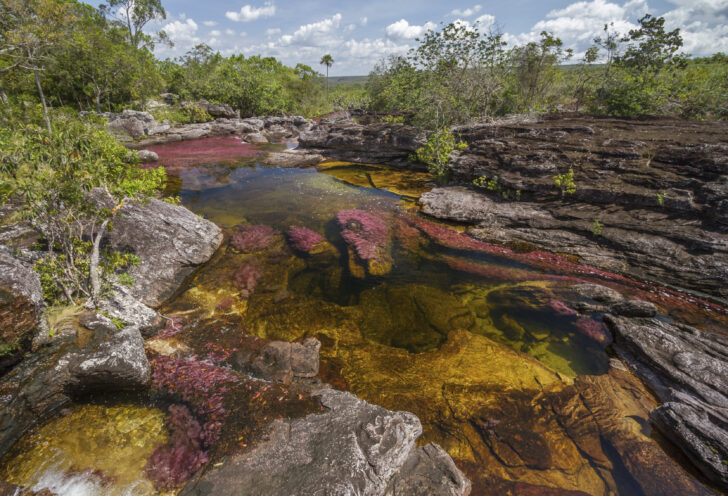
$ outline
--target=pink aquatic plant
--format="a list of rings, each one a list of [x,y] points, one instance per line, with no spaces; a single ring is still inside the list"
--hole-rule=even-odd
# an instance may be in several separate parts
[[[606,329],[602,323],[590,318],[583,317],[577,320],[574,325],[579,332],[604,346],[608,346],[611,342],[612,338],[610,333]]]
[[[374,259],[381,255],[386,248],[389,238],[389,230],[385,222],[380,218],[362,210],[345,210],[337,213],[336,218],[341,230],[341,234],[346,243],[353,248],[359,259],[366,261]]]
[[[192,406],[196,415],[206,420],[203,426],[203,439],[206,447],[212,447],[219,437],[222,423],[228,412],[223,407],[224,395],[229,391],[228,386],[238,380],[236,375],[230,370],[199,359],[195,356],[180,358],[158,356],[150,360],[153,369],[152,378],[152,384],[157,390],[177,397]]]
[[[143,167],[155,167],[162,165],[171,174],[175,174],[188,167],[254,156],[260,153],[260,149],[254,145],[243,143],[241,139],[233,136],[220,136],[151,146],[146,149],[156,152],[160,161],[143,165]]]
[[[317,245],[325,241],[325,239],[319,234],[305,227],[297,227],[289,230],[287,234],[291,246],[296,250],[305,253],[309,253]]]
[[[240,289],[244,297],[248,297],[254,291],[260,277],[262,277],[263,273],[260,267],[254,264],[246,264],[236,270],[236,271],[233,275],[233,284],[239,289]]]
[[[547,305],[548,308],[552,310],[557,314],[561,316],[575,316],[579,313],[577,311],[569,307],[564,303],[558,300],[553,300],[549,301]]]
[[[238,225],[235,229],[235,233],[231,236],[230,243],[235,249],[244,253],[250,253],[266,249],[271,245],[274,237],[278,232],[274,229],[266,225]]]
[[[148,460],[144,470],[157,489],[169,490],[179,486],[191,477],[209,458],[208,453],[204,448],[204,429],[185,405],[170,405],[166,419],[167,426],[171,434],[167,443],[154,451]]]
[[[181,316],[177,315],[171,315],[166,322],[165,328],[157,334],[158,338],[164,339],[172,337],[184,330],[183,320]]]

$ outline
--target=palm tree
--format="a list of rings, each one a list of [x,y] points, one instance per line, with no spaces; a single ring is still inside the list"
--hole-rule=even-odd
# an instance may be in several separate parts
[[[330,54],[325,54],[322,58],[320,62],[321,65],[325,65],[326,67],[326,90],[327,96],[328,98],[329,82],[329,78],[328,74],[329,68],[333,65],[334,61],[334,60]]]

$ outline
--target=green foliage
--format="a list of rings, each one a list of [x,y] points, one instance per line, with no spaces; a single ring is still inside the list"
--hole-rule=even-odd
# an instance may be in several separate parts
[[[562,196],[565,194],[574,194],[576,191],[576,185],[574,181],[574,173],[572,168],[565,174],[559,174],[553,177],[553,181],[555,186],[560,189]]]
[[[39,261],[36,269],[40,275],[45,296],[52,301],[61,298],[72,301],[80,297],[97,297],[112,277],[138,262],[135,256],[107,251],[99,252],[100,240],[124,203],[147,198],[155,194],[165,181],[164,169],[147,170],[139,168],[136,153],[129,151],[104,130],[103,123],[96,119],[76,119],[59,113],[54,118],[58,126],[51,134],[34,123],[16,121],[11,128],[0,128],[0,178],[25,200],[24,214],[44,237],[48,254]]]
[[[601,236],[601,235],[603,231],[603,226],[601,223],[598,219],[594,219],[594,221],[591,228],[592,232],[595,236]]]
[[[410,51],[406,57],[393,56],[380,63],[369,76],[367,88],[372,98],[372,107],[382,112],[404,110],[413,114],[413,123],[432,129],[436,129],[467,121],[472,118],[494,111],[498,104],[497,96],[503,87],[507,64],[504,44],[499,33],[481,33],[477,25],[468,27],[461,23],[451,23],[438,30],[425,33],[418,46]]]
[[[503,199],[520,200],[521,195],[521,191],[504,186],[498,181],[498,176],[496,175],[490,179],[486,176],[481,176],[473,180],[473,184],[478,187],[486,189],[503,197]]]
[[[171,107],[165,106],[152,109],[150,112],[157,122],[168,122],[174,124],[205,123],[214,120],[212,116],[204,109],[195,104],[190,104],[178,107]]]
[[[404,123],[405,119],[404,120],[404,116],[385,115],[382,119],[383,122],[388,123],[394,124],[397,123]]]
[[[657,195],[657,199],[659,206],[663,207],[666,194],[665,192],[658,192]]]
[[[409,159],[418,161],[427,165],[429,171],[438,176],[442,176],[447,175],[451,153],[457,150],[463,150],[467,148],[467,144],[462,141],[457,141],[451,131],[447,128],[443,128],[430,135],[425,145],[417,149],[414,155]]]

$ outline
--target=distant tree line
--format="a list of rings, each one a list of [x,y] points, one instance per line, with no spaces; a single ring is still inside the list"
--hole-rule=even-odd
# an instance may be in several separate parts
[[[605,25],[604,33],[576,64],[566,65],[573,57],[572,49],[564,49],[562,41],[547,32],[542,32],[540,40],[509,48],[498,31],[481,32],[478,27],[456,22],[428,32],[407,55],[386,57],[370,74],[367,86],[373,110],[403,115],[411,123],[435,129],[480,119],[517,113],[570,110],[621,116],[633,116],[647,114],[671,114],[692,118],[728,118],[728,59],[722,53],[708,58],[692,59],[678,52],[683,44],[679,29],[665,31],[663,18],[647,14],[638,21],[639,27],[623,35],[615,32],[612,25]]]

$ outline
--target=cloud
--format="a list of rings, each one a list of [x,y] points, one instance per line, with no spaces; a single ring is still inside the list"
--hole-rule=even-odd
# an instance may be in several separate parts
[[[225,16],[232,21],[241,22],[248,22],[262,18],[275,16],[276,8],[271,2],[266,2],[263,7],[254,7],[250,5],[246,5],[241,8],[239,12],[231,11],[226,12]]]
[[[198,43],[200,40],[196,35],[198,28],[197,24],[193,19],[189,18],[183,21],[177,20],[168,23],[163,26],[164,31],[175,44],[186,45]]]
[[[386,37],[392,40],[411,40],[419,37],[429,30],[434,30],[437,26],[433,23],[428,21],[423,26],[411,25],[404,18],[398,21],[389,25],[385,29]]]
[[[360,19],[360,25],[362,26],[366,26],[368,22],[368,18],[365,16]]]
[[[270,28],[265,31],[265,32],[267,36],[272,36],[277,35],[281,33],[281,29],[277,28]]]
[[[495,16],[488,14],[483,14],[474,20],[474,23],[478,23],[479,30],[481,33],[488,30],[490,28],[495,24]]]
[[[296,45],[312,47],[329,47],[335,44],[335,33],[341,24],[342,14],[338,13],[331,17],[320,21],[301,26],[291,35],[282,35],[279,41],[282,46],[287,46]]]
[[[231,36],[235,35],[235,31],[233,29],[229,29],[229,28],[225,30],[225,34],[229,36]]]
[[[482,9],[482,5],[474,5],[473,7],[462,10],[460,9],[455,9],[450,12],[450,15],[460,17],[466,18],[471,16],[477,13]]]
[[[209,34],[214,37],[219,37],[221,35],[221,31],[217,30],[211,30]]]
[[[207,27],[213,27],[217,25],[218,24],[216,21],[206,20],[208,21],[203,21],[203,23],[202,24]]]

